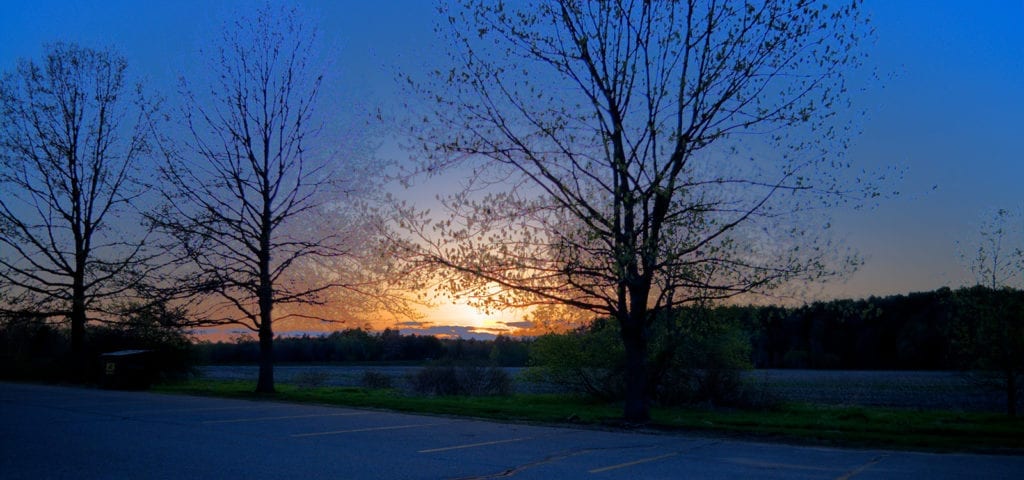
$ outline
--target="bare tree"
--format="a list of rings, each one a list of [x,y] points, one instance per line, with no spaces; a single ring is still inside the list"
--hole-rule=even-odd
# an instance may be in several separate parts
[[[140,87],[125,82],[126,60],[115,52],[59,43],[49,46],[42,62],[23,60],[0,81],[0,198],[0,286],[3,290],[0,313],[40,318],[67,318],[70,322],[72,352],[78,369],[87,364],[82,357],[85,326],[91,315],[103,315],[111,300],[124,297],[142,273],[146,232],[130,226],[138,224],[133,203],[141,193],[138,182],[139,164],[150,151],[150,124],[156,104],[143,97]]]
[[[316,32],[301,20],[296,10],[268,5],[226,24],[200,93],[183,79],[187,105],[183,113],[189,132],[182,148],[167,149],[167,162],[160,168],[166,186],[164,208],[152,216],[155,223],[176,240],[180,271],[188,277],[177,281],[194,304],[193,311],[204,325],[242,325],[258,334],[260,349],[258,392],[274,392],[273,361],[274,322],[291,317],[320,318],[302,307],[327,305],[338,289],[352,294],[336,309],[375,308],[376,275],[361,263],[371,257],[373,222],[362,216],[357,201],[374,188],[370,178],[362,175],[363,169],[350,159],[342,163],[314,149],[312,140],[320,131],[314,112],[323,77],[314,62]]]
[[[870,185],[847,183],[849,164],[842,158],[848,135],[834,115],[848,104],[844,70],[860,61],[855,46],[866,29],[855,1],[832,6],[812,1],[738,1],[543,0],[509,3],[468,0],[441,12],[449,22],[453,67],[413,87],[436,102],[417,134],[423,145],[427,173],[452,168],[471,173],[465,189],[444,199],[451,218],[436,223],[406,223],[418,238],[408,246],[426,262],[444,267],[447,289],[491,306],[508,307],[554,303],[567,305],[616,319],[625,349],[627,372],[625,419],[643,421],[648,417],[647,331],[661,312],[678,306],[768,290],[795,279],[816,279],[843,269],[847,265],[813,220],[826,204],[872,194]]]
[[[1016,286],[1024,286],[1024,228],[1016,228],[1024,225],[1021,215],[1015,215],[1006,209],[999,209],[994,212],[993,216],[980,227],[978,241],[970,255],[965,252],[961,252],[962,259],[975,276],[976,284],[994,289]]]

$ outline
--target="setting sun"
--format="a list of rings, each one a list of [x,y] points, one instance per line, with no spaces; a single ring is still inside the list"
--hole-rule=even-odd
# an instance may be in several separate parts
[[[488,314],[476,308],[464,303],[452,303],[450,304],[440,305],[430,311],[428,317],[431,323],[453,325],[489,329],[500,328]]]

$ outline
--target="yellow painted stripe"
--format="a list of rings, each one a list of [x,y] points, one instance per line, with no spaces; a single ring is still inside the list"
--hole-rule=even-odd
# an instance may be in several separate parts
[[[875,466],[888,456],[888,454],[883,454],[879,456],[874,458],[865,464],[837,478],[837,480],[848,480],[856,476],[870,468]]]
[[[465,449],[486,446],[501,444],[518,442],[532,439],[532,437],[520,437],[522,438],[517,438],[493,441],[470,444],[461,445],[438,448],[422,450],[418,451],[418,453],[434,453],[461,449]]]
[[[663,455],[642,459],[630,462],[610,466],[589,470],[589,473],[594,474],[628,467],[672,457],[679,455],[679,453],[670,453]]]
[[[377,427],[356,429],[321,432],[294,434],[290,437],[305,437],[331,435],[339,434],[365,432],[388,430],[405,429],[427,427],[447,424],[445,423],[429,423],[427,424],[415,424],[391,426]]]
[[[265,417],[256,417],[235,419],[217,420],[203,421],[202,424],[213,424],[236,423],[270,420],[295,419],[306,418],[329,417],[350,416],[365,415],[371,412],[349,412],[347,413],[319,414],[291,415],[289,416]]]

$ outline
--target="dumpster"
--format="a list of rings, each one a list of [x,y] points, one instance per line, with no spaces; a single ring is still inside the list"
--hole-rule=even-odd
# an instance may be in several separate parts
[[[108,389],[141,390],[148,389],[152,379],[151,350],[122,350],[99,355],[102,369],[100,387]]]

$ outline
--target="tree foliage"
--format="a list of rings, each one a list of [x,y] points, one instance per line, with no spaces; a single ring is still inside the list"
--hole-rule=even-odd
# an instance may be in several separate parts
[[[875,194],[867,184],[851,182],[843,155],[848,135],[836,118],[847,102],[845,72],[859,61],[856,46],[865,29],[857,1],[835,5],[803,1],[734,2],[716,1],[541,0],[511,4],[469,0],[441,11],[448,19],[453,67],[416,86],[435,101],[421,134],[427,173],[455,167],[472,174],[465,189],[444,199],[450,218],[428,227],[413,223],[423,260],[457,273],[444,275],[447,289],[493,306],[564,304],[616,319],[628,363],[625,416],[633,421],[646,419],[647,330],[658,315],[678,306],[767,290],[795,279],[816,279],[842,268],[819,225],[805,221],[817,208],[834,200]]]
[[[735,405],[742,399],[743,391],[740,374],[752,366],[750,334],[741,319],[729,317],[729,311],[724,309],[710,310],[686,308],[658,320],[652,329],[648,363],[648,396],[663,405],[690,404],[704,402],[720,405]],[[625,354],[615,323],[600,318],[587,327],[564,333],[549,333],[538,338],[530,346],[530,369],[527,376],[534,381],[553,384],[567,390],[605,400],[622,400],[626,390]]]

